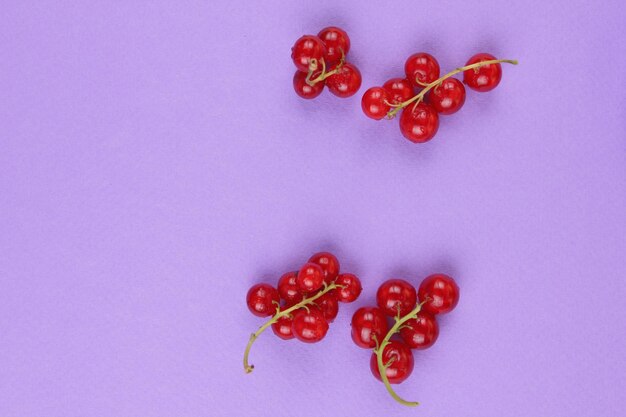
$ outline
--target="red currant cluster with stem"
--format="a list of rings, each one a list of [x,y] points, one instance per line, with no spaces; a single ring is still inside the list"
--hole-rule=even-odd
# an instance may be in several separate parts
[[[464,66],[456,69],[440,77],[440,68],[436,59],[430,54],[422,52],[411,55],[405,63],[405,78],[394,78],[388,81],[381,87],[372,87],[365,92],[362,98],[362,109],[366,116],[376,120],[384,118],[393,119],[401,110],[400,129],[404,137],[413,143],[423,143],[433,139],[439,127],[439,115],[449,115],[458,111],[464,105],[466,93],[463,84],[454,75],[463,73],[463,82],[470,88],[479,92],[486,92],[492,90],[500,83],[502,76],[501,63],[517,64],[517,60],[497,59],[488,53],[480,53],[471,57]]]
[[[406,401],[396,394],[390,384],[400,384],[409,377],[414,367],[413,349],[419,350],[431,347],[438,338],[439,328],[435,315],[451,312],[459,301],[459,288],[453,278],[443,274],[433,274],[422,280],[418,292],[413,285],[403,279],[389,279],[378,288],[376,299],[378,307],[363,307],[357,310],[352,317],[351,328],[352,339],[358,347],[374,350],[370,359],[370,369],[374,376],[385,384],[388,391],[396,401],[407,406],[417,406],[418,402]],[[393,318],[393,325],[389,327],[388,318]]]
[[[320,342],[326,335],[330,324],[336,318],[339,308],[339,302],[348,303],[355,301],[362,291],[361,281],[355,275],[348,273],[340,273],[340,265],[336,257],[328,252],[320,252],[313,255],[298,271],[288,272],[281,276],[276,287],[266,283],[256,284],[249,289],[246,299],[248,308],[252,314],[261,317],[272,317],[252,334],[246,347],[243,360],[245,373],[251,373],[254,367],[247,360],[253,343],[270,326],[275,335],[284,340],[297,339],[306,343]]]
[[[350,97],[356,93],[360,87],[362,79],[360,72],[356,66],[346,61],[346,57],[350,49],[350,39],[345,31],[337,27],[328,27],[321,30],[317,36],[311,35],[304,35],[297,40],[292,48],[291,57],[297,69],[293,78],[293,86],[296,93],[301,97],[307,99],[312,99],[320,95],[326,85],[332,94],[342,98]]]

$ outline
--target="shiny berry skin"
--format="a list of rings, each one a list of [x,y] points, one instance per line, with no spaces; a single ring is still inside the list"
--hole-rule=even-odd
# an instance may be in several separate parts
[[[324,338],[328,330],[329,326],[321,311],[317,308],[309,306],[308,310],[303,308],[295,312],[293,320],[292,329],[294,336],[299,340],[308,343],[314,343],[318,342]]]
[[[357,310],[352,317],[351,326],[351,337],[357,346],[368,349],[376,347],[376,338],[380,343],[388,331],[388,326],[387,319],[383,312],[379,308],[373,307],[362,307]]]
[[[420,311],[415,319],[408,320],[403,326],[400,331],[400,335],[404,342],[412,349],[426,349],[433,345],[437,339],[439,334],[439,328],[435,317],[428,312]]]
[[[337,294],[337,298],[339,302],[348,303],[355,301],[359,296],[362,290],[361,283],[357,276],[352,274],[346,273],[338,276],[335,283],[343,287],[336,290]]]
[[[391,279],[384,282],[379,288],[376,295],[377,305],[386,315],[393,317],[399,315],[404,316],[410,312],[415,307],[417,299],[416,289],[411,284],[404,280],[400,279]]]
[[[415,87],[421,88],[424,87],[415,80],[419,80],[423,84],[428,84],[438,79],[440,75],[440,68],[436,59],[431,55],[427,53],[417,53],[410,56],[405,63],[405,74],[410,83]]]
[[[345,31],[337,27],[328,27],[323,29],[318,33],[318,37],[324,44],[326,48],[326,52],[324,56],[327,64],[337,63],[343,56],[347,55],[350,49],[350,39]]]
[[[377,120],[380,120],[385,117],[390,110],[390,107],[387,103],[391,101],[390,95],[387,90],[382,87],[372,87],[365,92],[362,98],[361,106],[364,113],[367,117]]]
[[[429,300],[422,306],[422,310],[435,314],[442,314],[450,312],[458,304],[460,292],[459,288],[454,279],[444,274],[433,274],[424,279],[420,285],[418,295],[421,302],[428,298]]]
[[[472,89],[481,92],[486,92],[492,90],[500,83],[502,76],[502,71],[500,63],[495,63],[464,71],[464,83]],[[467,61],[466,66],[480,62],[492,60],[496,60],[495,56],[485,53],[480,53],[473,56]]]
[[[386,376],[391,384],[399,384],[408,378],[413,371],[414,363],[413,355],[410,349],[405,343],[398,341],[390,341],[385,347],[382,355],[383,365],[391,362],[389,366],[386,370]],[[373,374],[378,380],[382,381],[378,366],[377,357],[376,353],[372,353],[370,361],[370,368]]]
[[[404,137],[414,143],[423,143],[432,139],[438,130],[439,122],[438,114],[432,106],[423,102],[421,102],[416,105],[410,104],[403,110],[400,119],[400,129]]]
[[[328,292],[319,298],[314,301],[322,313],[325,319],[330,323],[334,321],[338,314],[339,308],[337,297],[335,290]]]
[[[331,93],[341,98],[346,98],[352,96],[357,92],[361,85],[362,78],[360,72],[357,67],[349,63],[345,63],[339,70],[339,72],[330,76],[326,80],[326,85]]]
[[[292,330],[293,319],[290,317],[283,316],[271,325],[273,331],[275,335],[284,340],[289,340],[295,337]]]
[[[297,284],[297,280],[298,272],[288,272],[281,276],[278,282],[278,291],[281,298],[285,301],[287,305],[293,305],[298,303],[302,301],[303,297],[302,293],[301,293]]]
[[[399,78],[394,78],[387,81],[383,86],[383,87],[389,94],[390,99],[388,101],[393,104],[399,104],[410,99],[414,94],[413,88],[410,83],[407,79]]]
[[[315,98],[320,95],[324,88],[325,82],[323,81],[318,81],[312,86],[307,83],[306,82],[307,73],[296,71],[293,78],[293,84],[294,90],[299,97],[306,99],[311,99]],[[314,79],[315,75],[311,77]]]
[[[320,266],[324,273],[324,281],[328,284],[335,280],[339,273],[340,266],[338,261],[336,257],[332,254],[328,252],[320,252],[313,255],[309,258],[308,262],[314,263]]]
[[[296,279],[296,281],[299,291],[307,293],[316,291],[322,287],[324,280],[324,273],[322,269],[319,265],[309,262],[304,265],[300,270]]]
[[[297,40],[292,48],[292,52],[291,56],[296,68],[300,71],[307,73],[309,70],[309,66],[311,59],[316,59],[318,62],[318,68],[320,68],[320,61],[323,59],[326,49],[323,43],[317,36],[309,35],[304,35]]]
[[[448,115],[455,113],[463,106],[466,94],[463,84],[458,80],[454,78],[448,78],[439,85],[430,90],[427,94],[428,101],[439,114]]]
[[[246,300],[248,308],[255,316],[263,317],[272,316],[275,312],[280,299],[278,291],[271,285],[264,283],[254,285],[250,288],[247,294]]]

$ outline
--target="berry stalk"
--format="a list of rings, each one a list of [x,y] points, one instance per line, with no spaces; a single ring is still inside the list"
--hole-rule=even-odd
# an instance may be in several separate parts
[[[339,62],[333,70],[326,72],[326,64],[324,59],[321,59],[322,70],[320,74],[316,78],[312,79],[311,78],[313,74],[318,68],[318,60],[314,58],[310,61],[308,74],[305,80],[308,85],[313,86],[317,83],[323,81],[329,77],[340,72],[341,68],[345,62],[345,56],[342,50],[342,56]]]

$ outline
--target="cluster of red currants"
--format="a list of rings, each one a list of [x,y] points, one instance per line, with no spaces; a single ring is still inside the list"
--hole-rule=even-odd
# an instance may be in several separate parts
[[[297,40],[292,48],[292,59],[297,69],[293,78],[293,86],[296,93],[301,97],[307,99],[312,99],[318,96],[326,86],[335,95],[342,98],[349,97],[355,94],[361,86],[361,74],[357,67],[345,60],[350,48],[350,39],[345,31],[337,27],[327,27],[319,32],[317,36],[311,35],[304,35]]]
[[[441,77],[439,64],[432,55],[423,52],[410,55],[405,64],[405,78],[394,78],[388,81],[381,87],[373,87],[367,90],[362,97],[362,109],[366,116],[376,120],[386,117],[390,119],[403,109],[399,122],[401,131],[405,138],[415,143],[427,142],[436,134],[439,124],[439,115],[449,115],[458,111],[464,105],[466,93],[463,84],[457,79],[452,77],[456,74],[463,72],[463,82],[472,89],[481,92],[491,91],[500,83],[502,76],[501,62],[517,64],[516,60],[503,60],[486,53],[480,53],[472,56],[464,67],[458,68]]]
[[[280,338],[286,340],[295,338],[306,343],[316,343],[324,338],[329,328],[329,323],[334,321],[339,311],[339,302],[350,303],[358,298],[362,290],[360,280],[355,275],[348,273],[340,273],[340,265],[336,257],[328,252],[320,252],[313,255],[298,271],[288,272],[281,276],[276,287],[266,283],[256,284],[249,289],[246,299],[248,308],[255,316],[272,318],[251,335],[244,356],[244,367],[247,372],[252,372],[253,366],[248,364],[248,356],[251,346],[259,335],[270,326],[275,334]]]
[[[413,370],[414,360],[411,349],[426,349],[433,345],[438,338],[439,328],[435,315],[449,312],[457,305],[459,298],[459,288],[453,278],[443,274],[433,274],[422,280],[418,291],[407,281],[400,279],[391,279],[383,283],[379,288],[376,295],[377,307],[361,307],[352,316],[352,338],[357,346],[368,349],[374,349],[370,361],[371,371],[375,377],[383,382],[392,396],[402,404],[413,406],[419,403],[402,400],[393,390],[389,384],[399,384],[409,377]],[[388,318],[394,318],[394,323],[390,329]]]

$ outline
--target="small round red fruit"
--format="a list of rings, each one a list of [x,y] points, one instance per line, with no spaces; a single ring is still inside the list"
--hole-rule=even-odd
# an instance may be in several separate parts
[[[309,35],[304,35],[296,41],[293,47],[291,56],[296,68],[300,71],[307,73],[309,70],[309,66],[312,60],[314,59],[318,61],[318,69],[322,67],[320,62],[324,57],[326,49],[322,41],[317,36]]]
[[[391,279],[384,282],[379,288],[376,295],[377,304],[382,311],[387,315],[393,317],[398,315],[404,316],[410,312],[415,307],[417,299],[416,291],[413,285],[402,279]]]
[[[338,301],[345,303],[349,303],[355,301],[359,296],[362,290],[362,286],[360,281],[358,277],[352,274],[346,273],[338,276],[335,282],[338,285],[342,287],[336,290],[337,294]]]
[[[287,272],[281,276],[278,282],[278,291],[281,298],[285,301],[287,305],[293,305],[298,303],[302,301],[303,297],[302,293],[301,293],[297,284],[297,280],[298,272]]]
[[[390,98],[389,102],[393,104],[399,104],[410,99],[414,94],[413,87],[407,79],[401,78],[394,78],[387,81],[383,86],[384,90],[385,88],[389,94]]]
[[[459,288],[454,279],[444,274],[433,274],[424,279],[420,285],[418,295],[421,302],[427,301],[422,305],[422,310],[435,314],[443,314],[452,311],[458,303],[460,292]]]
[[[255,316],[263,317],[272,316],[276,311],[276,309],[279,304],[280,299],[278,291],[271,285],[264,283],[254,285],[250,288],[247,294],[246,300],[248,308]]]
[[[336,62],[347,55],[350,49],[350,39],[345,31],[337,27],[328,27],[323,29],[318,33],[318,37],[324,44],[326,48],[326,52],[324,56],[327,64],[331,64]]]
[[[299,290],[305,293],[312,292],[316,291],[321,288],[324,282],[324,273],[322,269],[319,265],[309,262],[304,265],[300,270],[297,277],[296,282]]]
[[[438,114],[432,106],[421,101],[418,105],[410,104],[405,107],[400,118],[400,129],[404,137],[414,143],[423,143],[432,139],[438,130],[439,122]]]
[[[345,63],[340,67],[338,72],[330,76],[326,79],[326,85],[331,93],[341,98],[346,98],[352,96],[357,92],[361,85],[362,80],[360,72],[357,67],[349,63]],[[331,71],[335,69],[332,67]]]
[[[293,320],[292,318],[287,316],[283,316],[271,325],[273,331],[275,335],[284,340],[289,340],[295,338],[292,330]]]
[[[336,279],[339,273],[340,266],[338,261],[336,257],[332,254],[328,252],[320,252],[313,255],[309,258],[308,262],[314,263],[320,266],[324,272],[324,281],[329,284]]]
[[[293,78],[293,84],[294,90],[297,95],[305,99],[311,99],[315,98],[320,95],[324,88],[325,83],[323,80],[319,81],[312,85],[309,85],[306,81],[307,73],[296,71]],[[315,79],[315,76],[312,76],[311,79]]]
[[[293,320],[292,329],[294,336],[299,340],[308,343],[314,343],[318,342],[324,338],[328,330],[329,326],[321,311],[317,308],[313,307],[308,307],[308,310],[303,308],[295,312]]]
[[[439,114],[448,115],[455,113],[464,105],[466,93],[463,84],[458,80],[454,78],[448,78],[439,85],[430,90],[427,94],[428,101]]]
[[[319,298],[314,301],[322,313],[325,319],[330,323],[334,321],[338,314],[339,308],[336,291],[334,290],[326,293]]]
[[[431,55],[427,53],[417,53],[410,56],[405,63],[405,74],[410,83],[415,87],[423,88],[422,84],[428,84],[433,82],[439,78],[440,74],[440,68],[436,59]]]
[[[388,330],[388,326],[387,319],[383,312],[378,308],[374,307],[361,307],[354,314],[351,321],[351,336],[356,345],[363,348],[372,348],[376,347],[376,341],[381,342],[385,336]]]
[[[428,312],[420,311],[415,318],[408,320],[402,327],[400,331],[400,335],[404,342],[412,349],[426,349],[433,345],[437,339],[439,334],[439,328],[435,317]]]
[[[464,83],[474,90],[481,92],[486,92],[492,90],[500,83],[502,76],[502,69],[500,63],[492,63],[464,71]],[[480,53],[473,56],[467,61],[466,65],[470,65],[485,61],[496,60],[495,56],[485,53]]]
[[[414,360],[413,355],[409,347],[401,341],[390,341],[385,347],[383,351],[382,358],[383,365],[389,364],[385,373],[390,384],[399,384],[408,378],[412,372],[414,367]],[[372,353],[370,361],[370,368],[374,376],[380,381],[382,381],[378,365],[377,357],[376,353]]]
[[[372,87],[365,92],[362,98],[361,106],[364,113],[367,117],[377,120],[380,120],[385,117],[390,110],[389,101],[390,103],[390,95],[387,90],[382,87]]]

